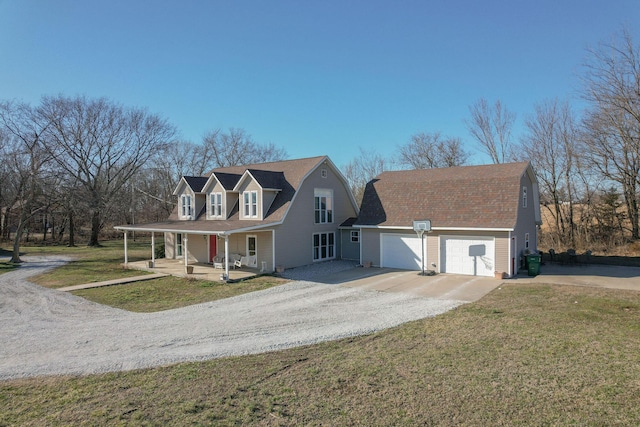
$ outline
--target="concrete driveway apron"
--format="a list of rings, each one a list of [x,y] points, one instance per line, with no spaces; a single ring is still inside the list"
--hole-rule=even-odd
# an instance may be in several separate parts
[[[385,268],[356,268],[316,278],[315,282],[340,285],[346,287],[388,292],[395,292],[436,299],[450,299],[468,302],[476,301],[500,285],[504,281],[489,277],[470,276],[449,274],[439,274],[432,276],[423,276],[415,271],[400,270]]]

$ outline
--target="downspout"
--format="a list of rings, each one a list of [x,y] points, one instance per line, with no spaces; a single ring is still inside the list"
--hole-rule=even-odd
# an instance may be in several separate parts
[[[508,273],[509,277],[513,277],[513,273],[512,268],[513,263],[512,259],[513,255],[512,248],[512,244],[511,231],[509,231],[508,234]]]
[[[155,234],[153,231],[151,234],[151,247],[152,253],[151,255],[152,267],[155,267]]]
[[[275,271],[276,256],[275,247],[275,229],[272,229],[272,272]]]

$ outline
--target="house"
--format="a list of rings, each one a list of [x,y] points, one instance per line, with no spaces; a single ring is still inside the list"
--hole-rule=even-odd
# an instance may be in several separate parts
[[[526,162],[517,163],[384,172],[367,184],[357,221],[351,226],[360,231],[360,263],[376,266],[483,276],[492,276],[497,272],[511,276],[517,273],[522,253],[537,250],[537,227],[541,222],[537,181],[531,165]],[[417,220],[430,220],[431,230],[421,237],[414,231],[413,222]]]
[[[155,245],[155,233],[163,233],[166,258],[180,260],[186,264],[209,263],[223,264],[228,278],[230,260],[241,256],[246,265],[261,271],[272,272],[278,267],[289,268],[342,257],[342,253],[359,256],[359,238],[351,227],[342,225],[353,222],[358,213],[358,207],[345,178],[327,156],[214,169],[205,177],[183,176],[174,191],[179,204],[165,222],[119,226],[114,228],[125,232],[125,264],[126,260],[126,231],[136,230],[152,233],[152,245]]]

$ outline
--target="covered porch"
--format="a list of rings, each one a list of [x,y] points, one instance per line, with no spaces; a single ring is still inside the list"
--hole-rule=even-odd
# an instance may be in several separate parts
[[[215,268],[213,265],[204,263],[191,263],[187,265],[193,268],[192,273],[187,274],[183,260],[169,259],[163,258],[153,261],[153,267],[149,267],[150,260],[140,261],[128,262],[125,267],[132,269],[157,273],[165,273],[173,276],[189,278],[200,280],[214,281],[219,282],[224,281],[233,282],[247,279],[262,274],[259,269],[249,268],[244,266],[240,268],[229,268],[228,279],[224,279],[225,270],[220,268]]]

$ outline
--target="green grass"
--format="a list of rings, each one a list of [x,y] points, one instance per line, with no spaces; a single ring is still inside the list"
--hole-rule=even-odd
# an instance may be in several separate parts
[[[150,312],[171,309],[209,301],[213,301],[263,289],[282,284],[286,280],[274,277],[264,276],[236,283],[229,284],[220,282],[203,281],[169,276],[161,278],[127,284],[73,291],[74,294],[95,302],[135,312]]]
[[[71,248],[64,246],[23,246],[24,255],[63,255],[73,257],[73,261],[50,272],[29,279],[33,282],[47,287],[56,288],[67,286],[142,275],[147,273],[136,270],[128,270],[121,266],[124,261],[124,245],[122,240],[104,241],[101,247],[95,247],[79,246]],[[140,240],[135,242],[128,242],[128,258],[130,262],[151,259],[150,242]]]
[[[0,261],[0,274],[5,273],[14,269],[18,267],[19,265],[20,264],[15,264],[8,261],[9,260],[5,261],[4,260]]]
[[[513,282],[502,286],[475,303],[466,305],[438,317],[409,323],[375,334],[284,351],[143,370],[78,377],[53,377],[0,382],[0,425],[386,425],[571,425],[590,426],[613,425],[640,425],[640,292],[548,285],[526,285]]]

